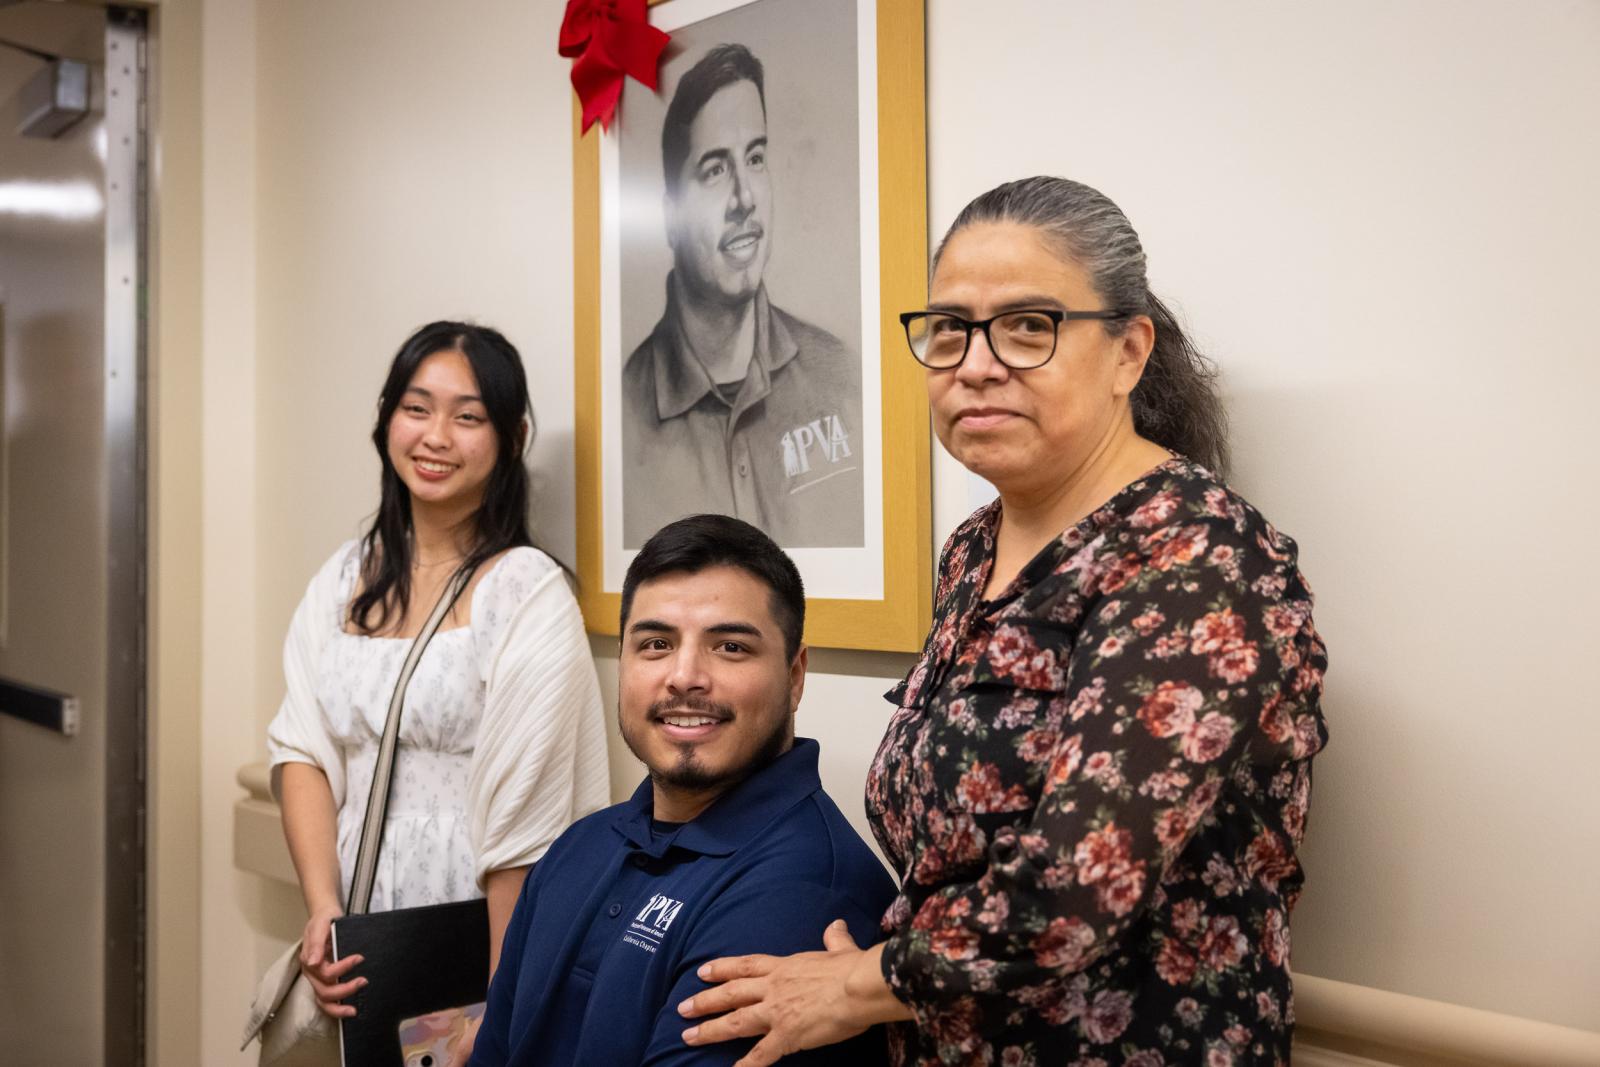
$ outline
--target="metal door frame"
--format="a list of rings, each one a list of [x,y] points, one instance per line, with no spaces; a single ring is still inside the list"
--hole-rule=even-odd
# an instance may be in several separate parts
[[[148,307],[148,58],[146,13],[131,8],[106,8],[105,95],[106,160],[104,382],[107,503],[106,852],[104,1050],[105,1064],[141,1067],[145,1062],[146,1001],[147,771],[147,448],[146,403]]]

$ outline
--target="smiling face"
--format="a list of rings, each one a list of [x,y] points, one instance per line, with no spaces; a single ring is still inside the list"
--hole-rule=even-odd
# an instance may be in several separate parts
[[[758,89],[752,81],[739,80],[714,93],[690,124],[688,152],[678,176],[677,188],[666,199],[667,230],[678,278],[694,299],[732,305],[754,298],[770,254],[771,186],[767,165],[767,138],[765,114]]]
[[[772,592],[764,582],[739,567],[716,565],[693,573],[674,572],[639,584],[624,624],[619,669],[619,726],[626,744],[649,769],[655,787],[656,817],[676,821],[690,820],[725,791],[787,750],[793,742],[793,715],[803,691],[806,653],[802,647],[791,661],[786,655],[784,636],[772,612]]]
[[[1042,491],[1062,484],[1119,433],[1132,433],[1129,395],[1138,381],[1154,338],[1148,317],[1136,316],[1121,335],[1111,335],[1099,321],[1062,322],[1053,359],[1041,367],[1020,371],[1009,369],[995,359],[980,331],[974,331],[965,360],[954,369],[928,371],[926,380],[936,434],[949,452],[970,470],[994,484],[1002,494]],[[1104,310],[1105,304],[1081,266],[1060,254],[1035,227],[1012,223],[976,223],[949,238],[930,285],[930,308],[975,321],[1016,309]]]
[[[413,505],[458,508],[471,513],[479,507],[498,454],[498,443],[469,361],[460,351],[448,350],[429,355],[418,366],[387,426],[387,457],[410,492]]]

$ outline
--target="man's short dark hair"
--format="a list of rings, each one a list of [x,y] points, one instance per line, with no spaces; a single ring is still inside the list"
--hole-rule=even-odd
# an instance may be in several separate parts
[[[786,657],[791,662],[799,649],[804,626],[805,596],[800,573],[788,555],[760,529],[734,517],[715,514],[700,514],[674,521],[651,536],[641,548],[626,571],[621,594],[620,627],[625,634],[634,595],[640,584],[671,574],[694,574],[715,566],[729,566],[741,569],[765,584],[770,592],[770,610],[784,637]]]
[[[687,71],[679,81],[667,110],[662,129],[662,149],[665,181],[668,194],[675,194],[680,183],[681,171],[689,150],[690,128],[697,115],[716,92],[739,81],[750,81],[756,86],[765,117],[764,74],[762,64],[745,46],[738,44],[722,44],[713,48]]]

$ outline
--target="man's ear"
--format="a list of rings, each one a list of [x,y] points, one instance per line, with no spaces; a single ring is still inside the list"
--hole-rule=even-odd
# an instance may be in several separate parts
[[[808,648],[802,643],[789,667],[789,682],[791,714],[796,713],[800,704],[803,692],[808,659]]]

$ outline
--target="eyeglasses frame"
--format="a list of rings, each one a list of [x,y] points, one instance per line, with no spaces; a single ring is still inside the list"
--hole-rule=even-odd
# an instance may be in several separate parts
[[[1131,317],[1136,313],[1124,310],[1106,309],[1091,311],[1071,311],[1055,308],[1014,308],[982,320],[970,320],[950,312],[927,310],[903,312],[898,316],[914,359],[921,365],[932,370],[954,370],[962,364],[970,350],[974,330],[982,330],[991,353],[997,362],[1011,370],[1031,370],[1048,364],[1054,355],[1059,343],[1059,331],[1063,322],[1091,320],[1096,321],[1112,321]],[[1051,352],[1043,361],[1024,367],[1014,366],[1001,357],[993,341],[990,326],[1000,318],[1018,314],[1038,314],[1049,318],[1054,326]],[[956,362],[947,365],[931,366],[918,356],[911,341],[910,326],[914,320],[935,315],[942,316],[965,324],[965,337],[962,355]]]

